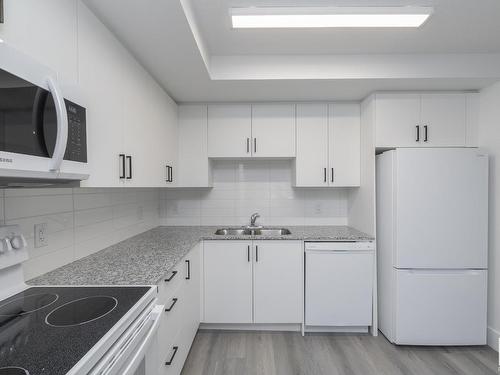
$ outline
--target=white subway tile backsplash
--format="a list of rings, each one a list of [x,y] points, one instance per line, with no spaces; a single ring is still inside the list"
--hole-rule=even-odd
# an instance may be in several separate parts
[[[74,248],[75,247],[71,246],[66,248],[55,251],[39,257],[33,258],[28,259],[23,265],[25,279],[28,280],[35,277],[71,262],[75,259],[74,254]]]
[[[71,193],[71,189],[66,189],[69,194],[57,195],[16,196],[6,196],[5,201],[5,220],[8,221],[13,219],[51,214],[55,213],[70,212],[73,210],[73,197]]]
[[[99,192],[101,193],[75,194],[74,197],[74,204],[75,210],[82,210],[102,207],[111,206],[112,204],[112,192]]]
[[[26,279],[32,278],[77,259],[84,257],[127,238],[159,225],[161,189],[111,188],[48,188],[46,189],[16,189],[0,190],[0,223],[11,224],[19,224],[27,239],[30,258],[24,265]],[[34,225],[47,223],[47,232],[48,246],[34,248]],[[199,202],[195,199],[191,200],[187,199],[193,205],[199,209]]]
[[[163,189],[160,195],[162,224],[171,225],[242,225],[247,224],[252,213],[259,212],[261,216],[259,222],[268,225],[306,225],[334,224],[343,225],[347,224],[348,206],[348,190],[335,188],[299,189],[292,187],[292,162],[287,160],[273,161],[254,160],[248,161],[224,161],[213,161],[213,188],[208,190],[195,189],[175,190]]]

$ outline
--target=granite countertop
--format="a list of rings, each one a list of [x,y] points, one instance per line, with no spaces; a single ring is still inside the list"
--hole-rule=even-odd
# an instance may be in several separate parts
[[[56,269],[43,275],[28,281],[29,285],[150,285],[157,284],[164,276],[170,270],[201,240],[245,240],[255,239],[278,240],[343,241],[372,241],[373,237],[347,226],[287,226],[292,234],[281,236],[222,236],[213,234],[218,227],[206,227],[189,226],[170,227],[160,226],[111,246],[96,253]]]

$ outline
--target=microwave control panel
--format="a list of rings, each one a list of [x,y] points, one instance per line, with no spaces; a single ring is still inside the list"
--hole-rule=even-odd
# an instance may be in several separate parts
[[[86,109],[83,107],[66,99],[65,100],[66,107],[68,118],[68,136],[66,152],[64,158],[66,160],[87,163],[87,145],[86,122]]]

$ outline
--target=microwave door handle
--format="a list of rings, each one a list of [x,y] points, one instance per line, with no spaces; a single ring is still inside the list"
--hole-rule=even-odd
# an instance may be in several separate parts
[[[57,84],[50,76],[47,80],[48,88],[52,95],[54,102],[56,111],[57,123],[57,133],[55,145],[50,167],[50,171],[59,171],[66,150],[68,135],[68,119],[65,102]]]

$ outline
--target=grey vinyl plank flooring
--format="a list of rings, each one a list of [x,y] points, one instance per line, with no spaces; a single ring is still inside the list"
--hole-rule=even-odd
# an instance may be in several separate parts
[[[181,375],[373,375],[498,375],[498,353],[486,346],[476,347],[432,347],[398,346],[392,345],[382,334],[376,337],[366,334],[309,334],[303,337],[297,332],[199,331],[196,337]]]

